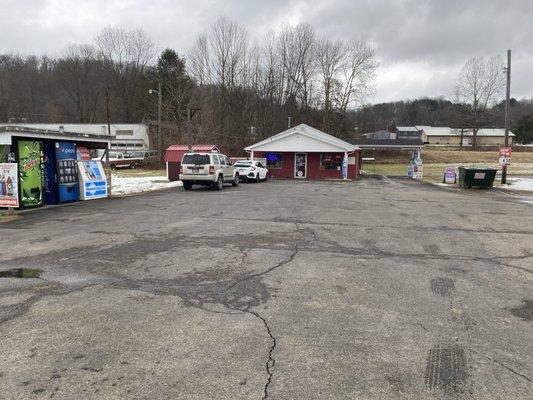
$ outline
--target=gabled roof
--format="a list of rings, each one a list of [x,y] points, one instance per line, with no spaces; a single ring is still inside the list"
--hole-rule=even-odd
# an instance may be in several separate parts
[[[251,151],[259,147],[280,141],[293,135],[300,135],[336,147],[345,151],[353,151],[357,149],[357,146],[335,137],[305,124],[298,125],[264,140],[249,146],[245,147],[245,151]]]

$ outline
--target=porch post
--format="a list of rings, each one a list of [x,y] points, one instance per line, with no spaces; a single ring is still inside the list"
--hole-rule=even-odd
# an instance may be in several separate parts
[[[251,156],[250,157],[252,162],[254,159],[254,152],[255,151],[251,150]]]
[[[342,177],[343,180],[347,180],[348,178],[348,153],[346,152],[344,152],[344,156],[342,165],[341,169]]]

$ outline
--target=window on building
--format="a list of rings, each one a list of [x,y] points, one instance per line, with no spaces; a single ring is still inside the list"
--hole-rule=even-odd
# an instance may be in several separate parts
[[[343,157],[341,154],[329,153],[324,153],[322,154],[321,155],[321,160],[320,167],[321,169],[330,170],[336,170],[341,168],[342,167],[342,163]]]
[[[281,169],[282,167],[282,154],[280,153],[267,153],[266,156],[267,164],[267,168],[270,169]]]

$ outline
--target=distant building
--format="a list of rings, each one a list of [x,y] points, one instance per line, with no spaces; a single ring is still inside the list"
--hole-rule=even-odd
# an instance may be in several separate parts
[[[149,134],[149,129],[147,125],[143,124],[132,124],[114,123],[110,125],[111,131],[111,149],[117,151],[125,152],[138,151],[145,151],[150,149]],[[41,123],[25,123],[23,124],[12,124],[10,125],[21,126],[38,129],[60,131],[62,130],[72,132],[84,133],[92,135],[108,135],[108,125],[101,123],[73,124],[55,123],[57,124]]]
[[[390,139],[394,139],[398,138],[396,132],[391,132],[384,130],[381,130],[377,131],[364,134],[363,135],[364,138],[369,139],[380,140]]]
[[[397,135],[396,138],[399,139],[420,139],[422,134],[422,130],[418,127],[414,126],[407,126],[403,127],[397,127],[396,126],[395,131]]]
[[[469,128],[460,129],[447,127],[429,127],[425,126],[422,130],[422,141],[429,145],[456,146],[472,146],[473,129]],[[476,140],[476,145],[481,146],[500,146],[504,145],[505,137],[505,130],[500,128],[484,128],[477,131]],[[515,135],[511,132],[509,132],[509,144],[511,147]]]

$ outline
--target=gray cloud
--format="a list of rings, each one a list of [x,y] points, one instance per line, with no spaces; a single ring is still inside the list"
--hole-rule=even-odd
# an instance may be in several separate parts
[[[527,0],[502,1],[478,0],[461,1],[457,0],[331,0],[317,1],[199,0],[192,2],[164,0],[1,0],[4,18],[0,30],[0,51],[45,54],[58,54],[69,42],[90,43],[97,31],[106,26],[141,27],[150,34],[160,47],[172,47],[184,53],[199,33],[206,29],[219,15],[225,15],[246,26],[252,37],[261,38],[269,31],[277,28],[284,21],[289,23],[310,22],[318,33],[347,40],[364,39],[375,45],[380,65],[377,78],[377,92],[371,101],[385,101],[425,96],[451,96],[455,79],[462,64],[473,55],[505,55],[506,49],[513,48],[513,84],[512,95],[517,98],[533,96],[533,27],[531,20],[533,13],[533,1]]]

